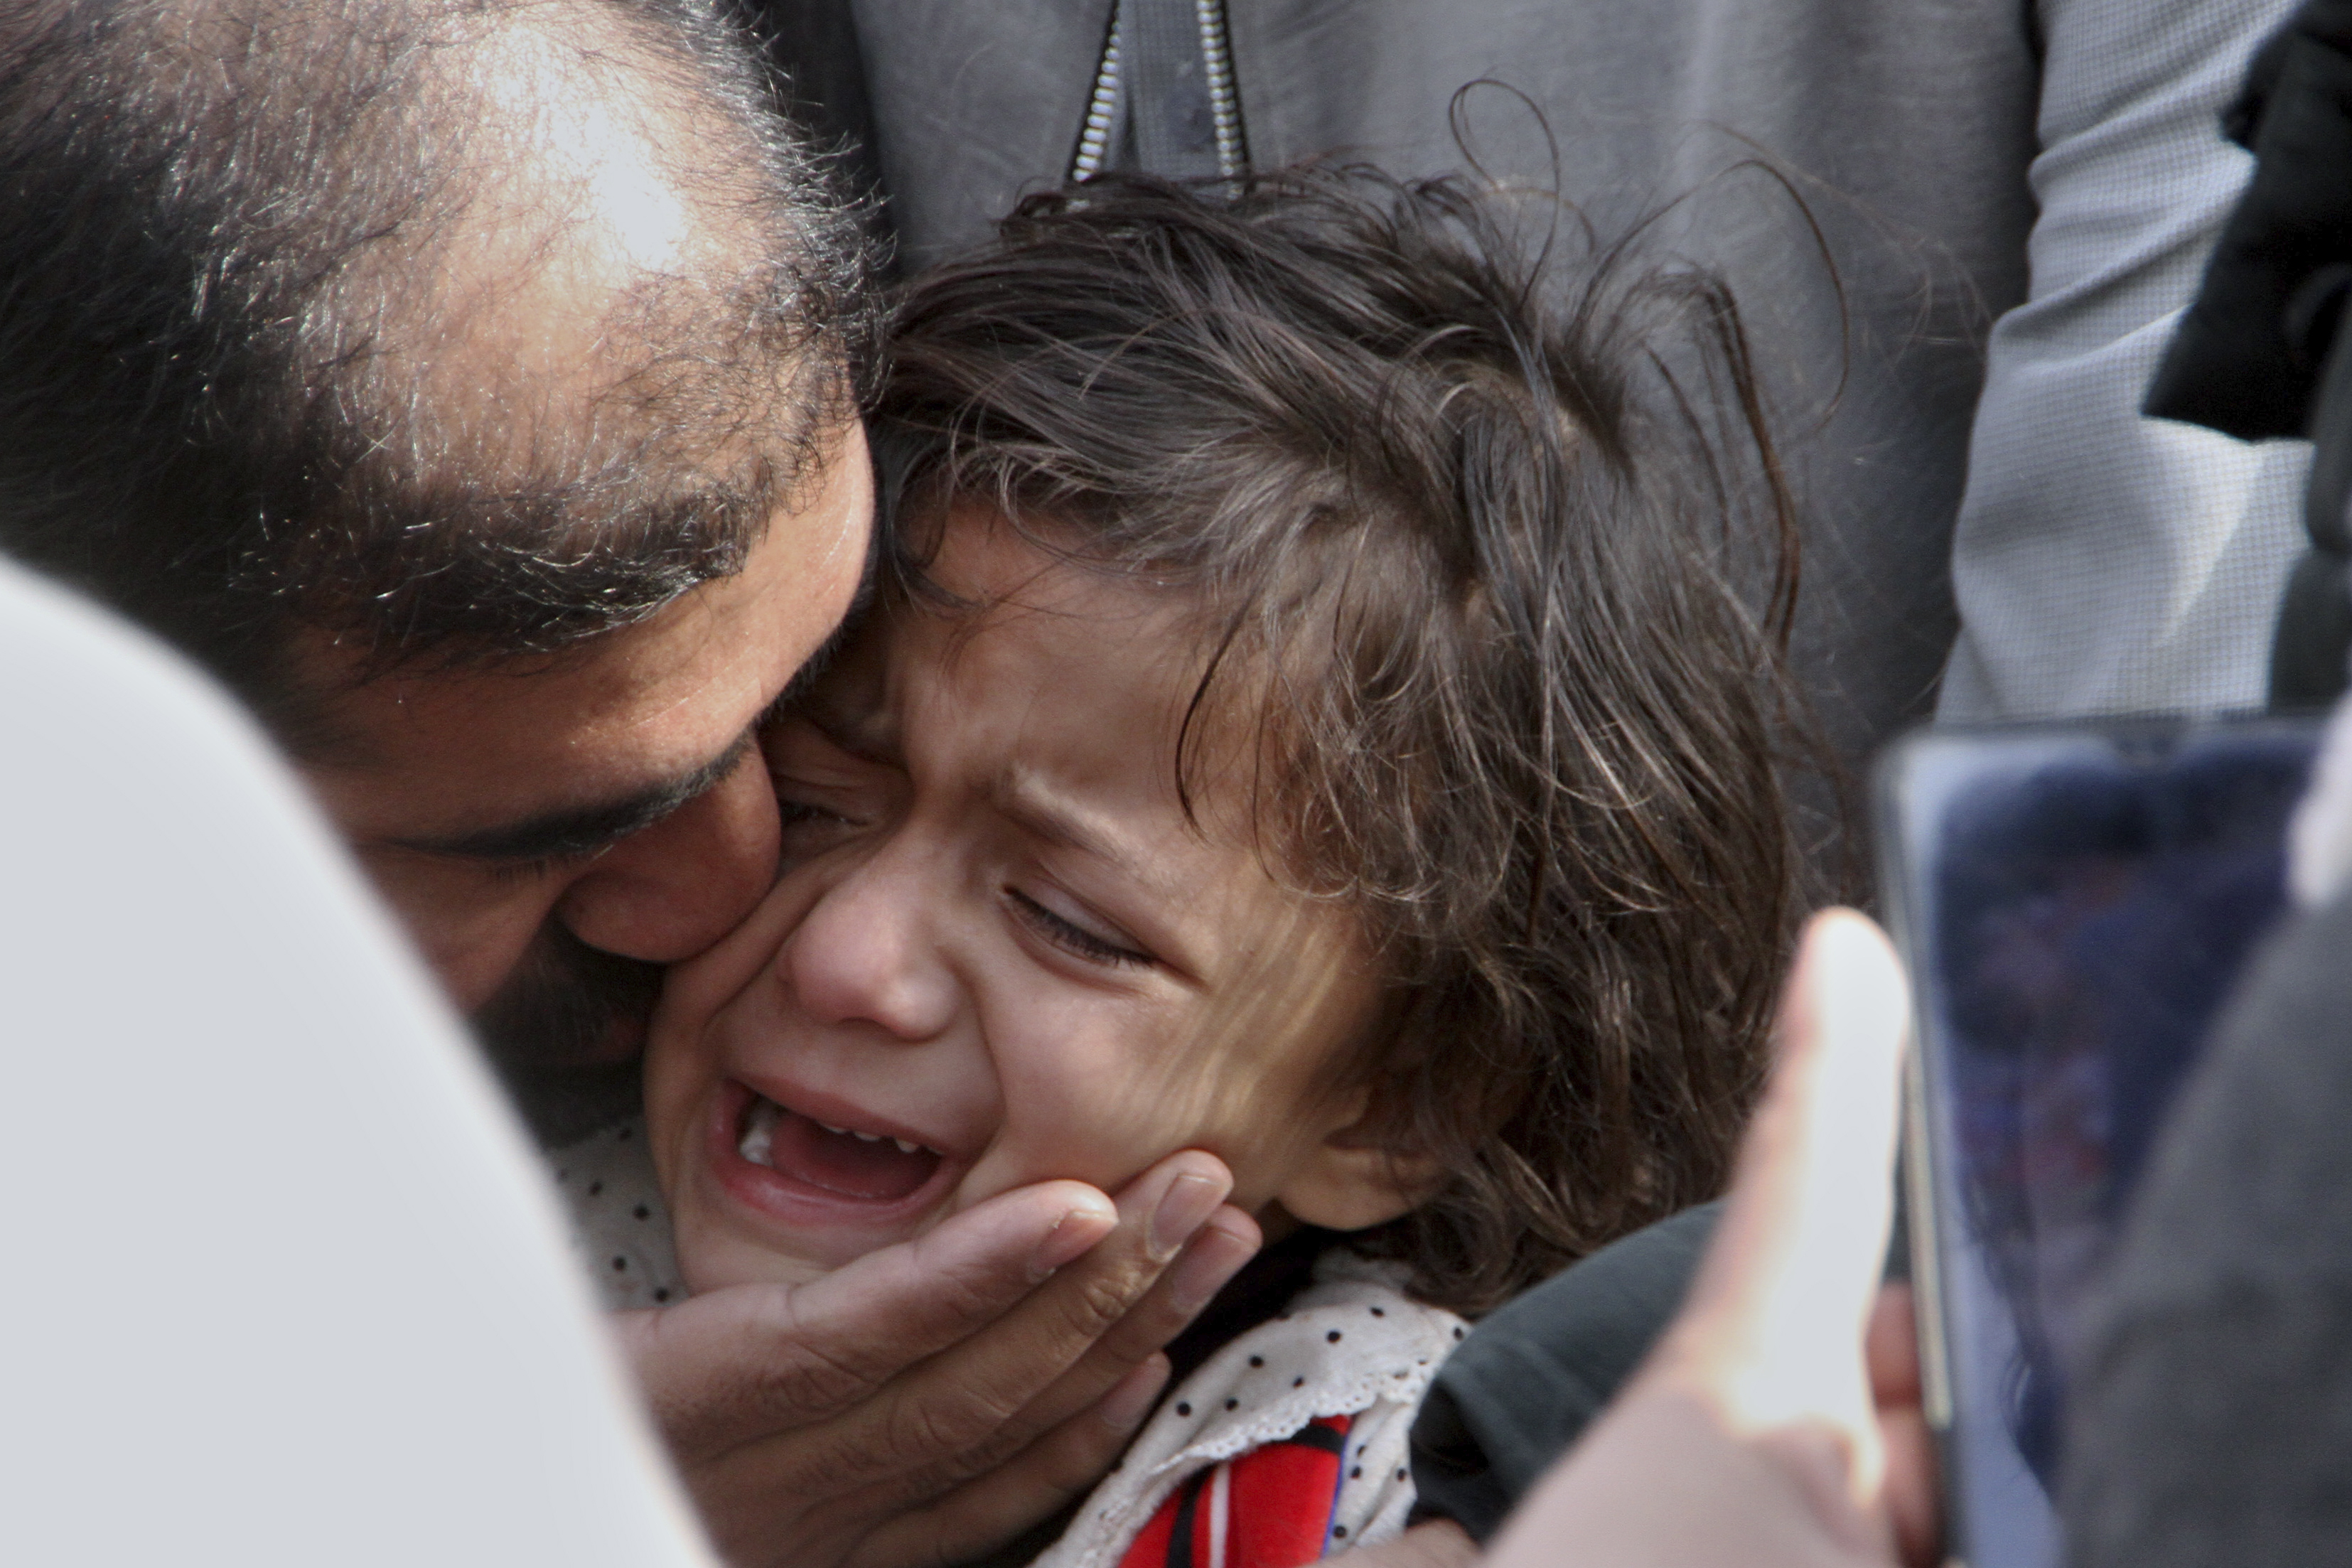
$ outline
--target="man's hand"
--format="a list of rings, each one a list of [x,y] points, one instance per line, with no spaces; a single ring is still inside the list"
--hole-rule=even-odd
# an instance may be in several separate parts
[[[1473,1568],[1478,1558],[1477,1545],[1461,1527],[1450,1520],[1436,1519],[1412,1527],[1389,1541],[1333,1554],[1332,1560],[1344,1563],[1347,1568]]]
[[[1223,1204],[1232,1178],[1213,1156],[1190,1151],[1164,1160],[1112,1201],[1083,1184],[1055,1181],[999,1195],[911,1242],[882,1249],[806,1286],[732,1286],[666,1309],[618,1315],[617,1331],[720,1552],[740,1568],[900,1568],[971,1557],[1018,1534],[1096,1483],[1149,1411],[1169,1372],[1161,1349],[1256,1250],[1260,1235],[1251,1218]]]
[[[1878,1288],[1889,1226],[1900,1056],[1909,1005],[1901,970],[1881,932],[1853,911],[1831,910],[1810,923],[1780,1014],[1779,1068],[1746,1140],[1731,1199],[1685,1308],[1631,1386],[1517,1515],[1495,1552],[1496,1568],[1672,1564],[1676,1568],[1877,1568],[1934,1562],[1936,1527],[1932,1466],[1918,1408],[1917,1362],[1906,1287]]]

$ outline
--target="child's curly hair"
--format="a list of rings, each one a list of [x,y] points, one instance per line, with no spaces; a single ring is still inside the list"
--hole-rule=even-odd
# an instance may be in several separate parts
[[[1355,910],[1393,980],[1386,1028],[1347,1068],[1386,1145],[1433,1157],[1449,1174],[1435,1200],[1364,1241],[1410,1262],[1422,1297],[1479,1311],[1615,1237],[1719,1192],[1761,1072],[1768,1015],[1800,907],[1800,863],[1780,785],[1786,739],[1804,732],[1780,672],[1795,582],[1793,511],[1765,425],[1734,301],[1719,280],[1686,266],[1637,268],[1626,247],[1534,257],[1512,232],[1528,205],[1455,180],[1405,184],[1361,169],[1307,169],[1218,188],[1118,177],[1025,202],[990,249],[921,275],[903,293],[877,429],[899,517],[918,524],[956,498],[987,500],[1065,559],[1200,594],[1211,660],[1188,719],[1180,790],[1206,715],[1239,713],[1260,738],[1256,821],[1278,875]],[[929,529],[901,523],[893,544],[897,583],[922,595]]]

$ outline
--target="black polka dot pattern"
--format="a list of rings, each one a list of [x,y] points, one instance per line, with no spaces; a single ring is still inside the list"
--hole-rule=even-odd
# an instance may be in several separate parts
[[[607,1309],[622,1310],[666,1305],[686,1294],[676,1275],[667,1210],[637,1123],[632,1122],[596,1134],[564,1150],[551,1164],[559,1193],[571,1213],[576,1250],[596,1281],[599,1294]]]
[[[1313,1284],[1277,1318],[1265,1321],[1215,1353],[1169,1396],[1131,1445],[1118,1471],[1105,1477],[1050,1555],[1051,1563],[1118,1563],[1158,1507],[1223,1462],[1244,1465],[1252,1449],[1290,1438],[1311,1418],[1345,1414],[1352,1422],[1339,1459],[1339,1488],[1328,1539],[1334,1552],[1391,1538],[1402,1528],[1414,1500],[1406,1448],[1412,1419],[1434,1366],[1461,1337],[1458,1319],[1411,1300],[1398,1288],[1402,1274],[1357,1260],[1332,1264],[1328,1255]]]

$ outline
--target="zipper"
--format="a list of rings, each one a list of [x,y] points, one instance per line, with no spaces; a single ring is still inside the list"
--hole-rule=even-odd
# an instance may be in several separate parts
[[[1248,158],[1223,0],[1194,0],[1196,27],[1221,178],[1236,182],[1247,170]],[[1118,126],[1125,83],[1121,49],[1121,14],[1128,0],[1116,0],[1068,178],[1075,184],[1101,173],[1110,153],[1112,138]]]
[[[1068,175],[1068,184],[1079,184],[1101,172],[1108,153],[1109,138],[1116,124],[1121,86],[1119,5],[1115,0],[1108,29],[1074,161]]]
[[[1238,94],[1233,68],[1228,29],[1223,0],[1195,0],[1204,72],[1204,80],[1210,102],[1221,177],[1229,182],[1238,180],[1246,170],[1247,155],[1243,132]]]

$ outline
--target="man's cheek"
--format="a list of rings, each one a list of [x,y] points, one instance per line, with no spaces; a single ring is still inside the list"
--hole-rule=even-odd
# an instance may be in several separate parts
[[[621,1065],[634,1060],[643,1048],[661,983],[662,967],[589,949],[554,921],[541,925],[490,996],[472,1016],[477,1034],[496,1062],[508,1068],[564,1072]]]
[[[530,888],[501,888],[475,869],[434,866],[403,850],[361,854],[362,864],[457,1011],[469,1014],[488,1004],[507,983],[548,916],[553,895]]]

